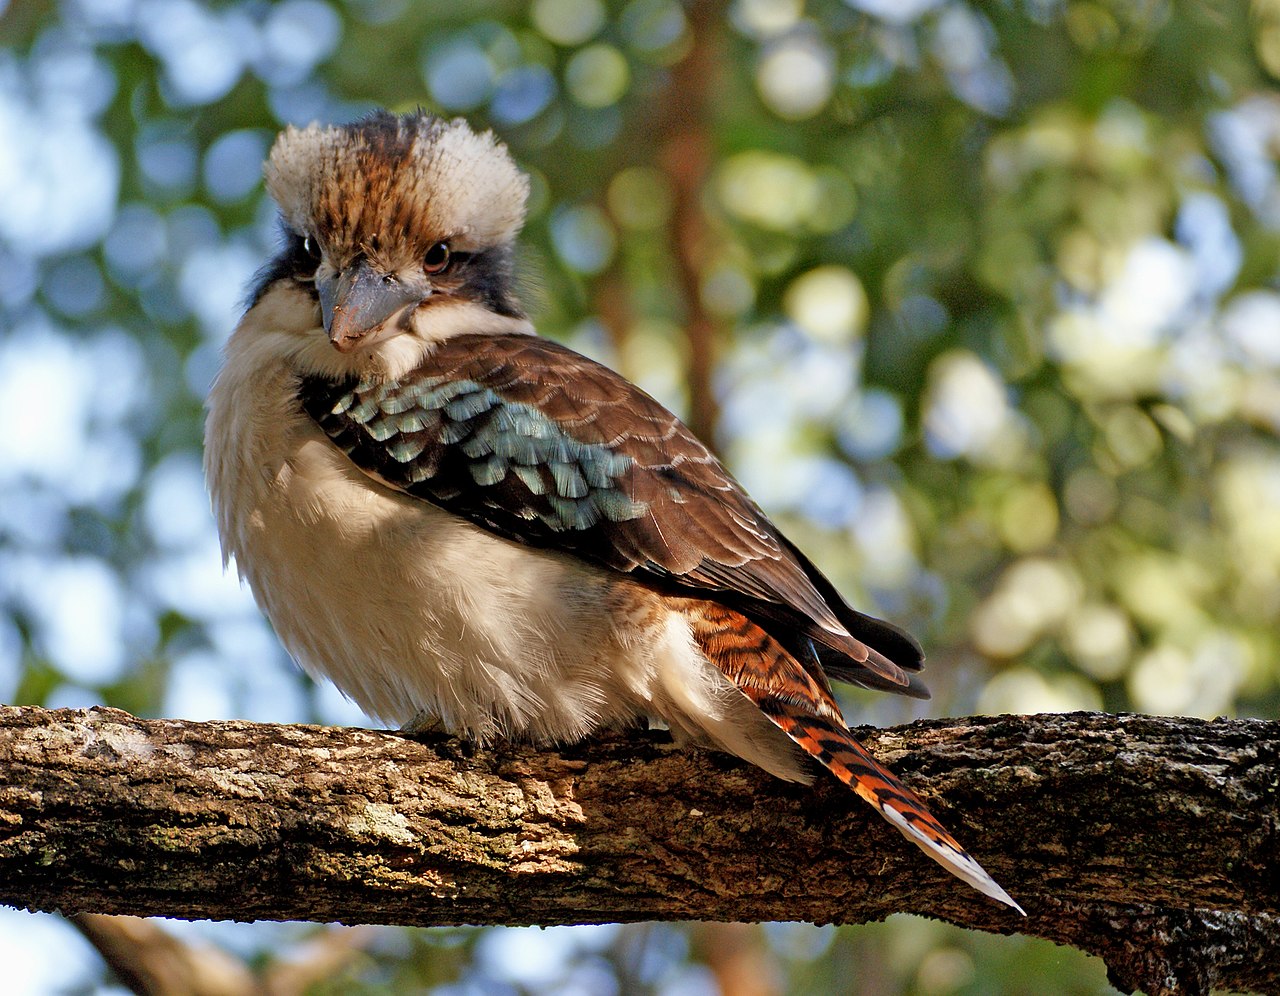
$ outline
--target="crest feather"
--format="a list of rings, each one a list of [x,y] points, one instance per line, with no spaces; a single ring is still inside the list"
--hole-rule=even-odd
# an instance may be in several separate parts
[[[406,250],[418,253],[437,240],[451,239],[457,248],[470,251],[512,243],[523,223],[529,184],[502,143],[489,131],[477,134],[464,119],[446,120],[421,112],[399,116],[380,111],[350,125],[288,128],[275,141],[265,171],[267,188],[282,210],[286,222],[297,232],[318,237],[328,248],[347,249],[394,239],[407,241]]]

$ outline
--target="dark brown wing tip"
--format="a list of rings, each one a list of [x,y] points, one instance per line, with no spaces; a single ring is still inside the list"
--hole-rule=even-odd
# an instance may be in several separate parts
[[[850,609],[849,614],[855,618],[851,620],[842,617],[841,621],[851,626],[850,632],[871,646],[904,670],[917,671],[923,670],[925,655],[920,644],[910,633],[890,622]]]
[[[918,673],[904,674],[905,683],[897,683],[869,669],[840,663],[824,663],[823,670],[832,679],[877,691],[903,695],[918,700],[927,700],[931,698],[931,693]]]

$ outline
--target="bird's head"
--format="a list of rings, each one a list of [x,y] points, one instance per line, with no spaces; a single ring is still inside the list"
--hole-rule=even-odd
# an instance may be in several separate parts
[[[447,121],[421,112],[399,116],[381,112],[349,125],[285,130],[276,141],[266,167],[266,187],[281,208],[286,240],[257,291],[257,301],[274,287],[287,289],[295,302],[305,294],[317,337],[321,326],[333,351],[353,360],[405,332],[425,342],[484,325],[485,320],[524,321],[512,287],[512,245],[524,219],[528,182],[493,133],[476,134],[463,119]]]

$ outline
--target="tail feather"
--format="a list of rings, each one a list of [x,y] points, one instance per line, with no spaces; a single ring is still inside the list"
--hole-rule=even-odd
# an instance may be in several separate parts
[[[944,868],[982,893],[1025,914],[1022,909],[960,845],[932,815],[918,795],[874,759],[848,732],[838,707],[827,688],[773,638],[741,614],[716,603],[689,601],[686,610],[693,633],[705,657],[727,676],[794,743],[817,760]]]
[[[909,839],[950,872],[984,894],[1025,914],[1024,910],[964,849],[927,809],[919,796],[879,763],[841,726],[828,719],[814,715],[803,707],[775,698],[757,700],[757,706],[797,744],[877,810]]]

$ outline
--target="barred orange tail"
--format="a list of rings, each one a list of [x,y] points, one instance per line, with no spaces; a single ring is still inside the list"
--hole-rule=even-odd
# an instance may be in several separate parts
[[[807,669],[770,636],[744,616],[717,603],[689,601],[686,607],[695,637],[705,656],[729,677],[790,739],[840,779],[943,867],[984,894],[1025,914],[1021,908],[932,816],[919,796],[879,763],[850,735],[822,674]]]
[[[874,806],[907,837],[948,870],[981,892],[1025,914],[1022,909],[961,846],[932,815],[918,796],[869,755],[842,725],[813,715],[803,708],[776,698],[756,700],[762,711],[794,741],[864,799]]]

